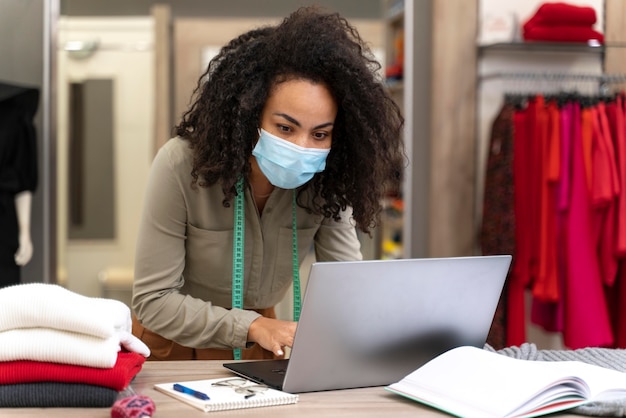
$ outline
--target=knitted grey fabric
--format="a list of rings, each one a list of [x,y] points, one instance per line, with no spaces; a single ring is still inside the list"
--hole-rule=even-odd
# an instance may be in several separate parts
[[[15,408],[35,407],[39,408],[60,407],[103,408],[111,407],[114,403],[118,394],[116,390],[106,387],[76,383],[46,382],[12,384],[0,385],[0,408],[8,407]]]
[[[615,370],[622,372],[626,372],[626,350],[620,349],[592,348],[585,348],[573,350],[538,350],[535,344],[525,343],[519,346],[512,346],[496,350],[488,344],[484,345],[484,349],[510,357],[527,360],[540,361],[570,361],[575,360]],[[571,412],[576,414],[600,417],[626,417],[626,397],[620,400],[600,402],[593,402],[571,409]]]

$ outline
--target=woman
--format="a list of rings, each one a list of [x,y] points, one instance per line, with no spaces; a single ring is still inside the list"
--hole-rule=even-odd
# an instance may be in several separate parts
[[[311,247],[318,261],[362,259],[355,226],[366,232],[375,226],[383,194],[398,187],[403,161],[401,134],[403,120],[397,106],[387,95],[377,72],[380,67],[354,28],[342,16],[322,12],[314,8],[303,8],[288,16],[280,25],[252,30],[229,42],[211,62],[195,90],[195,100],[176,128],[177,136],[166,143],[155,158],[149,180],[137,247],[133,295],[134,333],[151,348],[153,359],[217,359],[281,357],[292,344],[297,322],[276,319],[274,309],[294,281],[296,303],[299,297],[298,267]]]

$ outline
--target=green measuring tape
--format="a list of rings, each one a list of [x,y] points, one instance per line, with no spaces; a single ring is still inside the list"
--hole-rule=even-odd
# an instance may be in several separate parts
[[[301,309],[301,291],[299,269],[299,262],[298,249],[297,234],[296,211],[296,192],[294,189],[292,196],[292,255],[293,285],[293,317],[295,322],[299,321]]]
[[[243,179],[240,179],[237,183],[236,187],[235,208],[234,228],[233,251],[232,292],[232,308],[243,309],[243,291],[244,269],[244,239],[245,227],[244,210],[243,187]],[[234,349],[234,360],[241,360],[241,348]]]
[[[240,178],[236,185],[236,190],[235,205],[233,251],[232,292],[232,308],[243,309],[244,256],[245,228],[244,205],[244,180]],[[296,204],[296,192],[294,189],[292,200],[292,260],[293,282],[293,320],[297,322],[299,320],[301,309],[301,291],[299,269],[299,263],[297,239]],[[237,348],[233,350],[234,360],[241,360],[241,349]]]

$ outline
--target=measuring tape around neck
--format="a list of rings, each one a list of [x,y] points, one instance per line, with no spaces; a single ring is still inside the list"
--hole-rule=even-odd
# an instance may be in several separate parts
[[[244,256],[245,228],[244,201],[244,180],[240,178],[236,185],[236,192],[234,214],[233,264],[232,279],[232,308],[243,309]],[[293,320],[298,322],[301,310],[301,291],[299,271],[299,261],[297,239],[296,204],[296,192],[294,189],[292,200],[292,261],[293,283]],[[233,350],[234,360],[241,360],[241,349],[237,348]]]
[[[236,185],[236,192],[234,214],[233,260],[232,279],[232,308],[243,309],[243,291],[244,269],[244,237],[245,227],[244,210],[243,187],[243,181],[241,178]],[[241,349],[238,348],[233,351],[235,361],[241,359]]]

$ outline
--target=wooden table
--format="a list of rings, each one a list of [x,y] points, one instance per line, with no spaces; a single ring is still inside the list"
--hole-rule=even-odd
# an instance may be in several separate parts
[[[341,390],[300,394],[298,404],[205,413],[153,389],[155,383],[227,377],[233,375],[222,367],[222,361],[172,361],[168,362],[146,362],[131,387],[139,394],[150,396],[156,404],[155,418],[192,418],[196,417],[213,418],[228,416],[251,417],[360,417],[412,417],[451,417],[449,415],[393,394],[380,387]],[[52,408],[46,409],[28,408],[0,409],[0,417],[9,417],[110,418],[110,408]],[[560,414],[559,417],[581,417],[580,415]]]

